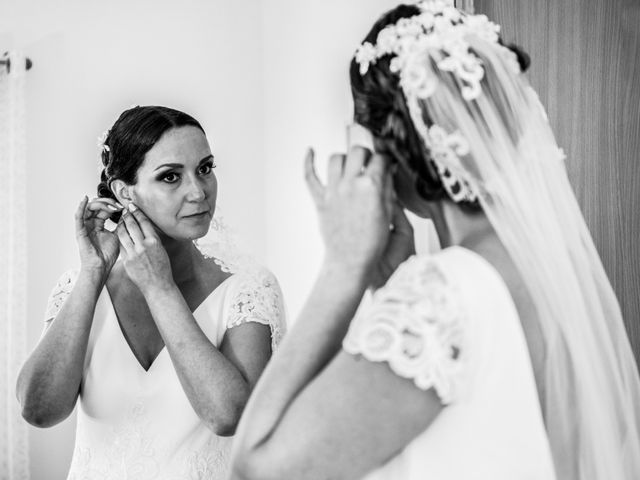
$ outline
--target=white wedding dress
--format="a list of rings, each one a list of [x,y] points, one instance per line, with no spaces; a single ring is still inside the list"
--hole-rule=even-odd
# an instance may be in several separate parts
[[[226,478],[231,438],[216,436],[197,416],[182,388],[166,348],[161,351],[148,370],[144,370],[132,352],[121,330],[107,289],[103,288],[97,302],[86,355],[78,405],[76,440],[68,480],[192,480],[201,479],[214,480]],[[226,330],[247,322],[257,322],[271,326],[273,348],[280,339],[285,329],[282,296],[276,278],[268,272],[262,270],[249,273],[235,273],[214,290],[194,312],[194,317],[209,340],[216,346],[220,346]],[[73,287],[75,275],[67,272],[60,280],[51,295],[46,316],[48,321],[54,318]]]
[[[552,457],[538,399],[533,371],[524,335],[516,309],[506,285],[494,267],[474,252],[460,247],[450,247],[436,254],[414,256],[401,265],[383,288],[375,293],[369,305],[357,313],[342,346],[350,354],[359,354],[373,362],[386,362],[397,375],[410,379],[422,390],[433,388],[445,406],[429,427],[386,464],[367,475],[365,480],[555,480]]]

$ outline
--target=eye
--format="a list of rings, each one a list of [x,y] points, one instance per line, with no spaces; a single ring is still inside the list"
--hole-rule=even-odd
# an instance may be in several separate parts
[[[170,171],[165,173],[159,177],[160,180],[166,183],[170,183],[170,184],[174,183],[178,181],[180,177],[178,173]]]
[[[202,175],[209,175],[212,171],[212,169],[216,167],[215,163],[211,160],[203,164],[199,167],[198,172]]]

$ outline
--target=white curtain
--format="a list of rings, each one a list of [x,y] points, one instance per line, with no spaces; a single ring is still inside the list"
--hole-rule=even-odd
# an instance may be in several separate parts
[[[16,376],[26,353],[26,178],[25,86],[26,58],[18,53],[11,52],[2,60],[10,59],[10,68],[0,64],[0,479],[20,480],[29,479],[27,426],[21,417],[15,394]]]

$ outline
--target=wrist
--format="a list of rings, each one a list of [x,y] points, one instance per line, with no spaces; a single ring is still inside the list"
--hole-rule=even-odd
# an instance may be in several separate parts
[[[167,296],[179,291],[175,283],[171,280],[157,280],[159,281],[149,282],[139,286],[140,290],[145,298],[149,299],[148,298],[156,296]]]
[[[321,268],[322,272],[343,277],[348,277],[359,280],[366,281],[370,276],[373,269],[370,262],[340,259],[328,256],[326,256],[323,261]]]
[[[340,261],[336,259],[329,258],[325,258],[322,264],[319,277],[330,282],[335,282],[344,285],[349,285],[356,289],[364,291],[371,282],[372,267],[365,263]]]
[[[79,273],[78,278],[85,280],[92,284],[103,286],[106,282],[109,272],[107,268],[103,267],[97,267],[81,266]]]

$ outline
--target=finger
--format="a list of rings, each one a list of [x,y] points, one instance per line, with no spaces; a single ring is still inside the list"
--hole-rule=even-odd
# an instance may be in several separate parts
[[[324,192],[324,187],[318,177],[315,167],[315,155],[313,149],[309,148],[305,157],[304,166],[304,177],[310,192],[316,204],[322,197]]]
[[[377,154],[373,154],[370,159],[367,167],[366,168],[366,173],[372,177],[380,186],[384,186],[384,176],[386,172],[387,168],[387,159],[383,155]]]
[[[392,224],[394,228],[394,233],[409,236],[413,236],[413,227],[408,218],[404,210],[398,202],[394,202],[393,209]]]
[[[99,231],[103,229],[106,221],[106,219],[110,218],[111,214],[109,213],[100,211],[91,218],[88,223],[85,219],[85,224],[88,224],[90,229],[93,231]]]
[[[85,210],[88,202],[88,197],[85,195],[82,200],[81,200],[75,213],[75,228],[77,236],[86,236],[87,232],[84,221]]]
[[[157,234],[155,229],[152,223],[144,213],[133,203],[129,203],[129,209],[131,213],[136,220],[141,229],[142,233],[145,238],[157,238]]]
[[[100,207],[107,208],[114,212],[122,210],[124,207],[119,203],[113,199],[109,198],[100,197],[92,199],[89,203],[91,209]]]
[[[333,185],[339,182],[342,177],[343,173],[343,169],[345,161],[346,156],[343,154],[332,154],[329,160],[328,167],[328,176],[327,181],[328,185]]]
[[[104,202],[97,198],[93,198],[87,205],[84,216],[85,225],[92,231],[98,231],[103,229],[106,221],[109,218],[119,209],[110,202]]]
[[[122,222],[130,238],[134,245],[138,245],[142,246],[144,239],[144,235],[136,219],[132,214],[127,211],[125,211],[122,218],[123,222]]]
[[[129,257],[133,256],[135,252],[135,247],[127,230],[123,219],[119,222],[115,231],[118,237],[121,246]]]
[[[361,174],[362,174],[364,166],[366,165],[367,161],[371,155],[371,152],[366,148],[359,146],[353,146],[350,150],[345,162],[344,169],[344,178],[352,178]]]
[[[111,204],[119,208],[123,208],[123,205],[114,198],[108,197],[95,197],[90,201],[94,202],[95,201],[107,203]]]
[[[383,181],[383,197],[385,205],[390,216],[392,216],[394,212],[395,196],[395,192],[393,182],[393,177],[390,169],[387,169]]]
[[[87,211],[85,215],[85,220],[92,218],[98,218],[104,220],[112,216],[116,212],[120,210],[117,207],[101,202],[90,201],[87,206]]]

